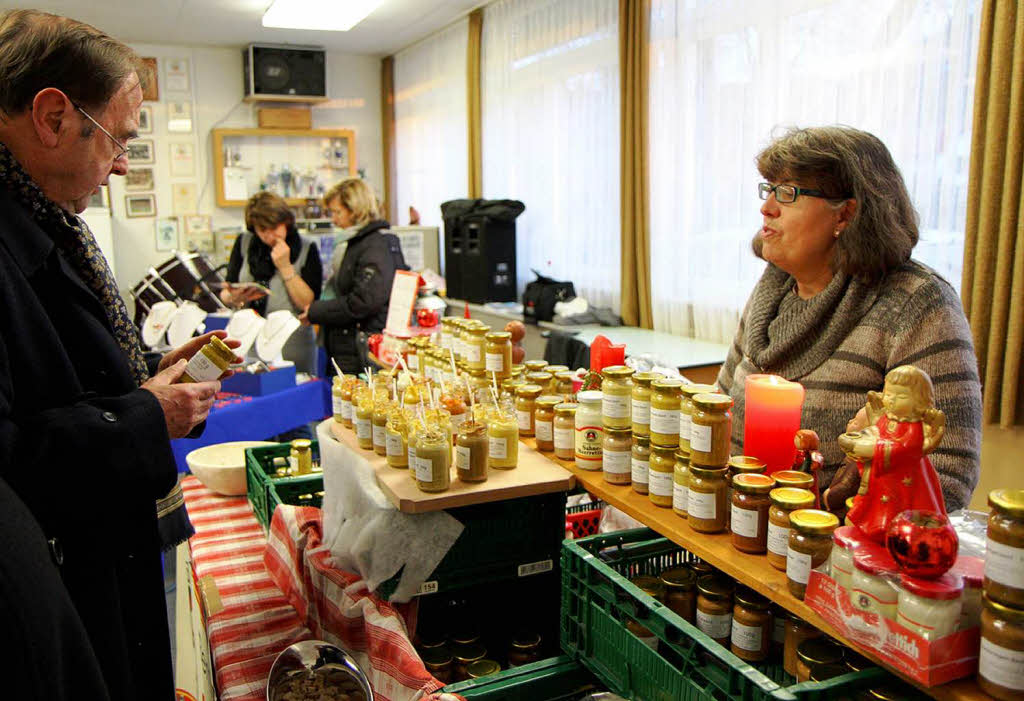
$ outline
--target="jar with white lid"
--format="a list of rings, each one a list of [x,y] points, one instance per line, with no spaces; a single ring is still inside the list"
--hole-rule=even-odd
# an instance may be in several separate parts
[[[854,607],[867,612],[871,612],[892,620],[896,618],[898,603],[897,587],[886,577],[897,578],[900,569],[886,549],[872,543],[864,543],[854,554],[854,567],[851,579],[851,602]]]
[[[963,581],[961,577],[947,573],[935,579],[924,579],[912,577],[905,574],[900,574],[900,589],[898,595],[897,622],[930,641],[936,640],[954,632],[959,622],[962,604]]]
[[[962,576],[964,584],[961,598],[962,604],[958,630],[965,630],[979,626],[981,617],[984,570],[985,564],[982,558],[964,555],[960,555],[948,573]]]
[[[853,561],[854,553],[865,540],[862,532],[858,528],[851,526],[842,526],[833,532],[833,546],[830,556],[830,562],[829,567],[831,575],[838,585],[848,592],[850,591],[853,568]]]
[[[601,391],[591,390],[578,393],[577,398],[578,407],[575,416],[575,463],[577,468],[592,471],[601,471],[603,467],[602,462],[603,439],[604,435],[602,421],[602,404],[603,396]]]

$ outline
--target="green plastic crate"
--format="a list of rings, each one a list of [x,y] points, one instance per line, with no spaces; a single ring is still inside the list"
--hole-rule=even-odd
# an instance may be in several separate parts
[[[295,490],[287,488],[278,497],[323,491],[323,480],[321,472],[309,475],[288,477],[279,477],[275,476],[274,459],[279,457],[288,458],[291,448],[290,443],[280,443],[275,445],[250,448],[245,449],[247,494],[257,519],[265,529],[269,529],[273,508],[270,501],[270,486],[295,485]],[[314,440],[312,444],[313,462],[319,462],[319,453],[318,442]]]
[[[511,668],[487,677],[449,684],[442,691],[446,693],[455,693],[475,701],[575,701],[603,687],[593,674],[569,657],[562,655],[519,667]]]
[[[277,506],[284,504],[322,508],[322,497],[316,495],[323,490],[323,481],[320,475],[313,479],[280,481],[268,485],[268,495],[266,520],[263,524],[265,529],[269,529],[270,522]],[[310,493],[313,499],[300,500],[299,497]]]
[[[464,525],[463,531],[421,588],[420,594],[441,592],[472,587],[483,583],[501,581],[558,569],[561,545],[565,530],[565,492],[556,492],[540,495],[454,508],[446,511]],[[381,583],[376,593],[387,600],[394,592],[400,579],[400,573]]]
[[[628,581],[642,574],[656,575],[663,569],[696,559],[692,554],[647,528],[642,528],[564,542],[562,552],[561,648],[591,670],[614,692],[626,698],[663,701],[743,700],[776,699],[791,701],[836,700],[847,691],[877,685],[891,676],[879,667],[825,681],[799,684],[779,664],[751,664],[743,661]],[[632,618],[654,633],[660,641],[655,651],[626,629],[626,621]]]

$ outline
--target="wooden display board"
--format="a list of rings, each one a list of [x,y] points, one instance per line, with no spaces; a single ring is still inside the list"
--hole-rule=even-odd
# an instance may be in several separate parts
[[[334,421],[331,426],[331,432],[338,441],[367,459],[375,470],[380,487],[396,508],[405,513],[424,513],[477,504],[570,490],[575,486],[576,480],[572,473],[538,453],[532,445],[520,440],[518,467],[511,470],[488,470],[488,478],[485,482],[467,483],[456,479],[454,465],[450,490],[438,493],[426,493],[419,490],[407,469],[398,469],[388,466],[384,457],[358,447],[355,432]]]

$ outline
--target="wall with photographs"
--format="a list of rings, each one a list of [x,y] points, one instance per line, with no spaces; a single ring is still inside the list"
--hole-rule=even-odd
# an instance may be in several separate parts
[[[188,250],[190,243],[213,245],[217,229],[242,225],[242,208],[223,209],[215,206],[210,130],[215,127],[257,127],[257,108],[274,105],[242,103],[242,49],[140,44],[130,44],[142,56],[156,59],[153,69],[157,79],[157,99],[144,101],[140,138],[133,144],[129,176],[111,178],[110,194],[115,273],[123,296],[133,310],[128,291],[145,277],[147,270],[172,257],[171,249]],[[313,128],[347,128],[355,130],[357,166],[380,193],[383,172],[380,115],[380,62],[378,58],[327,52],[329,101],[312,107]]]

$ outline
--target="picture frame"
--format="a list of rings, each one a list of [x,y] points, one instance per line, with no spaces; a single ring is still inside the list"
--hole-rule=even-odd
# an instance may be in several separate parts
[[[110,206],[109,189],[107,185],[102,185],[92,195],[88,204],[88,208],[100,208],[109,210]]]
[[[175,217],[168,217],[155,219],[156,251],[170,251],[179,248],[179,220]]]
[[[173,142],[169,144],[170,154],[170,171],[172,176],[179,177],[185,177],[195,175],[195,159],[194,144],[190,142]]]
[[[138,139],[128,143],[128,150],[127,159],[130,164],[152,164],[155,162],[154,153],[154,141],[151,139]]]
[[[165,60],[166,85],[165,86],[168,91],[179,92],[190,92],[190,63],[188,58],[175,58]]]
[[[154,194],[142,194],[138,195],[125,195],[125,203],[126,217],[131,218],[152,217],[156,215],[156,203]]]
[[[144,105],[140,106],[138,133],[143,134],[148,134],[153,133],[153,115],[152,106],[148,105]]]
[[[142,57],[141,62],[142,66],[139,74],[143,90],[143,101],[159,101],[159,92],[157,58],[153,57]]]
[[[194,182],[184,182],[182,183],[172,183],[171,187],[172,193],[172,210],[173,214],[179,217],[196,213],[198,205],[197,187]]]
[[[154,173],[154,169],[149,167],[131,167],[125,175],[125,190],[129,192],[150,191],[154,189],[155,184]]]
[[[168,112],[167,131],[174,133],[192,133],[192,103],[189,101],[173,101],[167,103]]]

